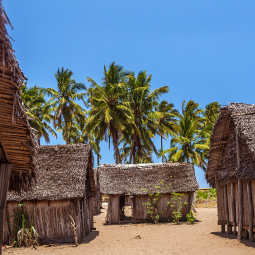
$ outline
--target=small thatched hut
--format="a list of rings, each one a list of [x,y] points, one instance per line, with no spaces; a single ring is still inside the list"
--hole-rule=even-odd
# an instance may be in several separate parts
[[[18,61],[16,60],[9,36],[6,29],[6,24],[11,25],[2,5],[2,1],[0,0],[0,255],[2,254],[3,224],[3,218],[4,208],[6,201],[6,196],[8,188],[19,192],[22,190],[27,190],[31,188],[31,183],[35,177],[34,166],[34,157],[36,142],[33,132],[28,122],[28,119],[24,109],[20,95],[20,87],[25,79],[26,79],[19,67]]]
[[[94,173],[94,177],[95,181],[96,191],[94,199],[94,214],[97,214],[101,212],[102,200],[102,195],[100,191],[100,190],[99,173],[97,168],[95,168],[93,169]]]
[[[171,192],[184,193],[183,202],[187,202],[187,205],[183,205],[182,211],[183,219],[186,219],[186,214],[190,211],[194,193],[198,188],[198,184],[196,180],[193,165],[189,163],[159,163],[155,164],[122,164],[117,165],[103,164],[98,167],[99,173],[100,187],[101,193],[109,195],[109,200],[106,221],[109,224],[118,224],[124,222],[134,222],[132,223],[150,221],[150,216],[146,213],[146,206],[142,204],[149,201],[149,194],[159,192],[154,186],[164,179],[164,186],[160,192],[163,193],[157,208],[164,213],[160,217],[160,221],[170,221],[172,218],[172,210],[167,203],[172,197]],[[127,196],[132,196],[132,213],[130,217],[123,217],[123,207]],[[143,188],[147,189],[147,192],[142,191]]]
[[[240,240],[249,234],[250,241],[255,231],[255,219],[254,215],[255,209],[255,125],[255,105],[241,104],[234,103],[221,109],[220,115],[214,127],[211,139],[211,146],[206,177],[209,184],[217,189],[218,209],[218,224],[222,226],[222,232],[225,232],[225,226],[227,226],[227,232],[236,234],[238,225],[238,239]]]
[[[70,223],[69,214],[75,220],[77,236],[79,241],[93,229],[93,198],[95,191],[95,185],[93,167],[91,146],[88,144],[75,144],[73,145],[41,146],[39,149],[35,159],[38,183],[33,187],[33,191],[24,192],[20,195],[12,192],[8,192],[7,203],[5,213],[5,237],[9,237],[11,221],[9,216],[13,214],[13,210],[17,207],[17,201],[22,201],[29,216],[29,220],[33,220],[33,225],[41,238],[39,243],[70,242],[74,242],[73,230],[66,225]]]

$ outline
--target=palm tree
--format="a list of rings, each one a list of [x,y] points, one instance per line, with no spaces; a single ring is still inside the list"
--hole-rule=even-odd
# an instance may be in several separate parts
[[[209,150],[209,146],[207,137],[201,136],[201,128],[206,119],[200,116],[202,110],[198,108],[198,104],[196,104],[192,101],[189,101],[185,107],[185,102],[184,100],[182,110],[182,114],[178,113],[178,123],[172,136],[170,147],[170,149],[163,151],[159,154],[160,156],[168,154],[168,161],[183,162],[190,162],[194,164],[203,168],[204,164],[206,164],[205,159],[201,156],[201,152],[205,150]]]
[[[217,102],[213,102],[211,103],[206,105],[206,108],[203,114],[206,120],[205,127],[210,133],[211,134],[213,127],[219,115],[220,111],[220,109],[221,105]]]
[[[85,129],[87,118],[86,120],[85,112],[83,116],[79,116],[79,120],[78,121],[75,117],[72,124],[68,129],[70,144],[81,143],[88,143],[91,145],[92,149],[97,156],[97,166],[99,166],[99,160],[101,157],[100,152],[99,141],[97,137],[97,129],[93,130],[93,133],[87,133]]]
[[[160,102],[160,104],[156,107],[156,111],[157,111],[159,115],[158,124],[158,134],[160,135],[161,141],[161,151],[163,151],[163,138],[166,139],[165,137],[168,137],[169,134],[173,134],[174,129],[176,126],[176,118],[178,114],[178,112],[175,108],[174,110],[174,106],[172,103],[168,103],[168,102],[164,100]],[[163,162],[163,158],[164,158],[162,154],[162,164]]]
[[[75,102],[75,100],[82,100],[86,106],[86,103],[84,99],[86,95],[85,91],[80,93],[78,92],[82,90],[86,90],[86,86],[82,83],[78,83],[72,78],[73,74],[71,70],[67,69],[65,71],[62,66],[62,70],[58,69],[56,74],[54,74],[57,81],[57,90],[50,88],[44,90],[52,98],[46,103],[51,107],[54,112],[54,116],[53,121],[55,129],[57,125],[60,129],[61,127],[62,119],[64,122],[64,132],[65,136],[64,139],[68,145],[69,141],[68,130],[68,125],[71,125],[73,118],[78,119],[78,115],[82,115],[84,110],[80,105]]]
[[[87,120],[87,124],[85,130],[89,133],[96,128],[98,131],[98,140],[102,140],[104,139],[110,141],[112,137],[115,153],[116,164],[120,163],[119,151],[118,146],[120,133],[121,134],[125,128],[125,124],[132,122],[132,114],[129,108],[129,104],[126,100],[126,96],[124,92],[125,91],[126,81],[129,73],[124,70],[121,66],[117,65],[116,66],[114,62],[110,65],[108,71],[104,65],[104,75],[102,85],[98,85],[94,80],[88,77],[87,80],[91,83],[91,87],[88,90],[89,98],[89,102],[91,105],[91,109]]]
[[[157,132],[158,127],[157,123],[159,115],[161,116],[163,115],[155,111],[155,106],[157,106],[157,101],[161,95],[166,93],[170,90],[167,86],[161,87],[157,89],[150,93],[150,83],[152,78],[152,74],[148,76],[146,71],[140,71],[136,78],[133,72],[130,74],[129,79],[127,83],[127,90],[128,100],[130,104],[130,108],[134,117],[134,122],[127,126],[123,134],[125,137],[126,141],[132,140],[132,143],[130,149],[130,154],[129,163],[131,163],[133,157],[133,163],[136,163],[136,154],[142,157],[142,150],[149,152],[147,153],[154,151],[157,155],[157,151],[153,142],[152,139]]]
[[[49,125],[53,117],[50,107],[46,104],[45,105],[45,101],[44,97],[45,95],[42,88],[35,86],[31,88],[27,88],[27,83],[23,83],[25,84],[21,87],[21,97],[23,101],[24,105],[27,110],[27,112],[26,112],[29,117],[29,122],[32,128],[36,129],[38,139],[38,143],[40,146],[40,140],[43,136],[47,144],[48,143],[50,142],[49,133],[50,133],[56,138],[58,137],[57,136],[56,132],[52,129],[50,125]]]

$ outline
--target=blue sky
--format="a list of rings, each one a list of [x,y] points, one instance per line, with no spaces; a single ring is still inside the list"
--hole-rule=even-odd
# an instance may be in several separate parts
[[[87,75],[100,83],[104,65],[108,66],[113,61],[137,73],[141,70],[147,70],[148,74],[153,74],[152,83],[152,89],[165,85],[170,86],[170,94],[161,98],[173,102],[178,110],[183,100],[195,100],[202,107],[211,102],[216,101],[223,105],[229,102],[237,102],[254,103],[255,85],[255,74],[254,70],[255,62],[255,1],[213,0],[197,0],[193,1],[175,0],[127,0],[95,0],[91,1],[79,0],[70,1],[62,0],[27,1],[13,0],[9,1],[5,0],[3,4],[13,26],[14,30],[9,29],[9,33],[14,40],[13,45],[21,68],[28,79],[28,86],[57,87],[54,75],[58,68],[64,67],[72,70],[76,81],[83,82],[88,86],[86,79]],[[114,163],[113,154],[108,148],[108,144],[102,143],[102,158],[101,163]],[[200,187],[207,187],[202,170],[196,168],[196,174]],[[64,144],[60,134],[58,140],[51,138],[51,144]],[[155,144],[160,148],[160,139],[156,139]],[[169,140],[164,142],[165,150],[169,145]],[[154,158],[155,163],[161,160]]]

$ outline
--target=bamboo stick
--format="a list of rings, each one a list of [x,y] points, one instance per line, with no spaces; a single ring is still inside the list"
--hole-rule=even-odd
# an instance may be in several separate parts
[[[136,197],[137,196],[133,195],[133,223],[136,224]]]
[[[230,234],[229,218],[228,202],[227,193],[227,185],[224,185],[224,199],[225,213],[226,217],[227,229],[227,233]]]
[[[236,211],[235,202],[234,187],[234,183],[231,183],[231,197],[232,211],[233,225],[234,231],[234,235],[236,235]]]
[[[239,206],[238,215],[238,234],[237,238],[240,242],[242,239],[243,222],[243,184],[242,180],[238,179],[238,202]]]
[[[238,202],[239,206],[238,215],[238,234],[237,238],[240,242],[242,239],[243,221],[243,183],[241,179],[238,179]],[[237,161],[237,166],[239,169],[240,165],[240,154],[239,143],[238,130],[236,126],[236,143]]]
[[[249,180],[247,183],[247,192],[248,196],[249,212],[249,240],[252,241],[253,239],[253,216],[254,214],[253,209],[253,205],[251,189],[251,183]]]

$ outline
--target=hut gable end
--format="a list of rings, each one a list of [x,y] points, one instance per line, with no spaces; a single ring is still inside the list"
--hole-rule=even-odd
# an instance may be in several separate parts
[[[76,144],[74,145],[41,146],[38,150],[36,157],[37,184],[34,186],[33,191],[24,192],[20,195],[16,194],[13,192],[9,192],[8,197],[8,201],[35,200],[59,200],[79,198],[84,197],[86,189],[86,179],[89,186],[87,188],[90,192],[95,190],[95,182],[93,176],[93,167],[91,147],[89,144]]]
[[[206,176],[207,181],[211,186],[215,187],[216,179],[220,183],[226,184],[231,182],[235,182],[239,177],[244,181],[255,179],[255,159],[254,155],[255,149],[255,105],[239,104],[234,103],[228,106],[221,108],[221,113],[214,127],[211,139],[211,145]],[[240,158],[240,168],[237,167],[237,152],[236,135],[238,135]]]

